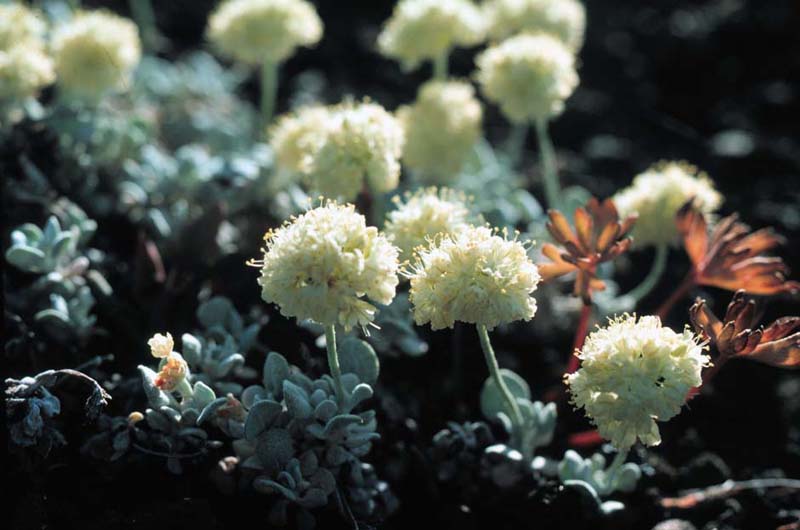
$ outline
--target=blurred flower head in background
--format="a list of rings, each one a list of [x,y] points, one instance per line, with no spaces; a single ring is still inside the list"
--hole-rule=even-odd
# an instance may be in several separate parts
[[[12,47],[7,50],[0,50],[0,101],[7,100],[19,100],[36,95],[41,88],[50,84],[56,79],[52,61],[40,48],[33,46],[29,47],[23,44]]]
[[[404,129],[406,141],[403,152],[403,161],[407,167],[415,171],[422,181],[434,183],[449,183],[455,180],[481,134],[482,110],[481,105],[475,95],[475,90],[469,83],[461,81],[429,81],[420,87],[416,100],[413,104],[401,107],[396,113]]]
[[[45,33],[48,28],[42,13],[19,3],[0,4],[0,50],[8,50],[16,46],[43,46]]]
[[[227,0],[219,5],[209,18],[208,37],[222,53],[234,59],[248,64],[279,63],[291,56],[299,46],[313,46],[322,38],[323,24],[312,4],[304,0]]]
[[[503,39],[517,33],[526,32],[538,32],[547,33],[557,38],[574,51],[578,51],[583,44],[586,25],[586,9],[579,0],[490,0],[483,5],[489,24],[489,36],[494,39]]]
[[[553,118],[563,112],[566,100],[573,93],[579,82],[573,53],[560,40],[546,34],[521,34],[510,38],[485,50],[475,59],[478,69],[476,76],[482,91],[488,99],[498,105],[508,120],[517,123],[525,123]]]
[[[405,68],[415,68],[422,61],[434,59],[449,52],[453,47],[478,45],[483,39],[485,31],[484,19],[478,6],[469,0],[401,0],[395,7],[393,14],[384,27],[378,39],[378,47],[383,54],[401,62]]]

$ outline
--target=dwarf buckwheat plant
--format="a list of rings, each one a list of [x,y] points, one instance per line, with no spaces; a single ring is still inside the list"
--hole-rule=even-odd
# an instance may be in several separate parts
[[[293,112],[280,116],[268,132],[269,143],[273,148],[278,166],[294,174],[308,174],[314,154],[325,140],[325,132],[330,122],[330,110],[325,107],[313,105],[303,107]]]
[[[411,105],[402,107],[397,111],[397,115],[405,131],[405,145],[403,151],[403,162],[416,173],[420,179],[427,182],[441,183],[454,182],[481,135],[482,109],[471,84],[460,81],[430,81],[420,88],[415,102]]]
[[[489,35],[496,39],[503,39],[520,32],[543,33],[548,33],[558,38],[572,50],[579,50],[583,44],[586,22],[586,12],[582,3],[578,0],[490,0],[484,4],[484,9],[489,21]]]
[[[109,91],[123,90],[129,88],[131,74],[141,59],[141,46],[137,26],[129,20],[103,10],[96,11],[81,11],[70,20],[55,28],[52,38],[53,58],[60,88],[67,94],[91,100],[96,100]]]
[[[459,46],[470,46],[478,44],[484,37],[485,25],[479,8],[470,0],[402,0],[396,6],[378,39],[378,46],[383,54],[401,61],[406,69],[416,68],[421,61],[434,60],[434,74],[437,79],[444,79],[447,75],[447,66],[448,56],[452,48]]]

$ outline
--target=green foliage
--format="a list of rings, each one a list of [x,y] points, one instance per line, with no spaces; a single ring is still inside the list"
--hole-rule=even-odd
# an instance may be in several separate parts
[[[45,274],[62,270],[76,258],[77,242],[80,238],[80,229],[70,230],[63,230],[56,216],[50,216],[43,229],[31,223],[22,224],[11,233],[11,245],[5,253],[6,260],[12,265],[25,272],[41,274]]]

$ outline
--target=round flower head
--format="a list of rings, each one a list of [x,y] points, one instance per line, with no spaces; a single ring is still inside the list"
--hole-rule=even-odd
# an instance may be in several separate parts
[[[309,319],[323,325],[340,324],[347,330],[357,325],[365,328],[373,319],[377,309],[365,299],[384,305],[392,302],[397,284],[398,250],[374,227],[367,227],[364,216],[357,213],[353,205],[340,205],[328,202],[289,221],[277,230],[267,233],[263,260],[250,262],[261,269],[260,282],[263,300],[278,305],[283,316]]]
[[[571,51],[557,39],[545,34],[522,34],[510,38],[484,51],[476,60],[478,68],[477,78],[486,97],[500,106],[501,110],[510,121],[520,123],[547,119],[558,115],[564,110],[564,103],[577,86],[579,80],[575,67],[575,60]]]
[[[487,227],[469,227],[451,235],[438,237],[425,248],[417,250],[417,263],[405,273],[410,279],[410,296],[416,323],[420,325],[430,323],[433,330],[452,327],[456,321],[483,325],[491,330],[499,324],[531,319],[535,314],[537,306],[532,294],[536,289],[540,278],[537,267],[528,256],[526,246],[515,239],[510,240]]]
[[[471,221],[478,220],[466,206],[467,198],[461,193],[445,188],[438,190],[434,188],[426,188],[411,194],[406,194],[402,200],[398,197],[393,198],[398,208],[389,213],[384,231],[391,238],[394,245],[400,249],[402,261],[412,258],[414,249],[423,245],[438,235],[452,235],[469,227]]]
[[[270,144],[274,149],[276,160],[279,166],[293,173],[307,173],[311,158],[325,138],[324,132],[328,124],[330,113],[324,106],[305,106],[294,112],[281,116],[269,131]]]
[[[515,34],[524,32],[537,33],[547,33],[559,39],[572,50],[578,51],[583,43],[586,24],[586,12],[582,3],[577,0],[492,0],[485,4],[486,15],[489,22],[489,35],[496,39],[503,39]]]
[[[379,49],[385,55],[401,61],[406,68],[414,68],[422,61],[436,58],[457,46],[471,46],[480,43],[484,37],[485,26],[480,9],[471,0],[401,0],[395,7],[394,11],[378,38]]]
[[[23,45],[13,47],[6,51],[0,50],[0,100],[14,100],[18,101],[25,98],[35,96],[41,88],[53,82],[55,78],[52,62],[38,47]]]
[[[123,89],[129,84],[130,76],[141,59],[141,48],[137,26],[133,22],[106,11],[100,10],[88,12],[80,12],[67,22],[56,28],[52,40],[53,55],[59,86],[66,91],[75,95],[90,98],[101,97],[106,91]]]
[[[356,104],[346,103],[332,108],[322,142],[310,160],[308,179],[311,187],[325,197],[353,200],[365,188],[378,193],[384,193],[397,187],[400,173],[399,159],[403,148],[404,134],[398,120],[381,106],[370,102]]]
[[[167,358],[173,351],[174,345],[174,341],[170,333],[168,331],[165,336],[157,332],[147,343],[151,350],[151,356],[158,358]]]
[[[600,435],[607,439],[620,451],[626,451],[638,440],[647,445],[658,445],[661,440],[656,421],[666,421],[679,413],[689,390],[701,384],[701,370],[709,361],[698,338],[688,330],[678,333],[662,325],[658,317],[624,315],[589,335],[582,350],[578,355],[582,362],[581,368],[575,373],[565,376],[575,407],[582,408],[597,427]]]
[[[413,105],[400,108],[397,114],[406,134],[406,141],[403,153],[403,160],[409,168],[416,170],[424,180],[440,183],[454,181],[481,134],[482,109],[471,84],[458,81],[430,81],[422,86]]]
[[[631,185],[617,193],[613,198],[621,217],[638,213],[638,220],[632,231],[634,245],[638,247],[674,243],[678,238],[675,216],[680,208],[692,198],[703,213],[711,213],[719,207],[723,198],[715,189],[712,181],[695,167],[683,162],[661,162],[635,177]]]
[[[43,37],[47,28],[42,14],[19,3],[0,4],[0,50],[6,51],[18,45],[28,45],[43,46]]]
[[[323,25],[312,4],[304,0],[228,0],[219,5],[209,19],[208,36],[221,52],[239,61],[252,64],[260,64],[265,62],[280,63],[292,55],[298,46],[314,46],[322,37]]]

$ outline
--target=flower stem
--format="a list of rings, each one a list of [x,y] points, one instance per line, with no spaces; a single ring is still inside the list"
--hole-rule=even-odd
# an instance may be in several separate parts
[[[335,391],[340,404],[345,398],[345,394],[343,385],[341,379],[342,375],[337,351],[335,325],[326,325],[325,330],[326,346],[328,359],[329,369],[335,385]]]
[[[279,64],[270,61],[266,61],[262,64],[261,75],[261,99],[260,104],[262,128],[266,127],[271,123],[275,108],[278,86]]]
[[[527,122],[514,124],[506,141],[506,151],[512,167],[516,167],[521,162],[529,126]]]
[[[669,246],[666,244],[662,244],[657,247],[650,271],[643,281],[624,296],[632,298],[635,304],[648,295],[657,284],[665,269],[667,261],[667,257],[669,252]]]
[[[589,323],[592,312],[592,305],[589,303],[584,303],[581,312],[573,343],[573,347],[570,354],[567,370],[567,373],[573,373],[578,369],[580,361],[576,353],[576,351],[582,348],[588,333]]]
[[[558,209],[560,206],[560,185],[557,171],[555,150],[548,132],[547,122],[544,118],[535,121],[535,125],[540,151],[545,196],[548,208],[553,208]]]
[[[656,314],[662,321],[668,316],[670,311],[677,301],[684,297],[695,284],[695,276],[692,270],[684,279],[679,286],[659,308],[656,312]]]
[[[437,80],[442,81],[446,80],[448,76],[448,72],[449,52],[445,51],[433,59],[433,79]]]
[[[129,6],[132,16],[140,30],[145,50],[150,52],[154,51],[158,48],[159,38],[158,31],[156,25],[156,19],[151,0],[129,0]]]
[[[514,433],[516,435],[523,424],[523,419],[519,407],[501,375],[499,366],[489,338],[487,329],[485,325],[479,324],[476,325],[481,345],[490,375],[507,404],[511,413]]]

